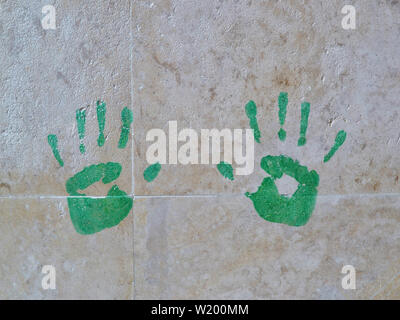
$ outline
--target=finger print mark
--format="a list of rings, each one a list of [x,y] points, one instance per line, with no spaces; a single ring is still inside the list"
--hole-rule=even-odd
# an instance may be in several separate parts
[[[133,120],[133,115],[131,110],[126,107],[121,111],[121,117],[122,125],[120,137],[118,145],[118,148],[125,148],[127,143],[129,139],[130,125],[132,124]]]
[[[337,133],[334,144],[330,150],[324,157],[324,162],[328,162],[333,156],[340,147],[341,146],[342,146],[346,139],[347,134],[346,133],[346,132],[342,130]]]
[[[80,143],[79,149],[82,154],[85,153],[85,147],[83,141],[85,134],[85,130],[86,114],[86,110],[83,108],[76,110],[76,117],[78,132]]]
[[[150,182],[154,180],[158,175],[161,169],[161,167],[160,163],[157,162],[157,163],[151,165],[146,168],[143,173],[144,179],[148,182]]]
[[[279,95],[278,100],[279,116],[279,120],[281,128],[280,129],[278,133],[279,139],[283,142],[286,138],[286,132],[283,128],[283,126],[285,122],[287,110],[288,100],[288,93],[286,92],[281,92]]]
[[[221,161],[217,166],[218,171],[222,174],[221,175],[230,180],[234,180],[233,169],[231,165],[231,164]]]
[[[298,146],[302,146],[306,144],[306,134],[308,125],[308,121],[310,110],[310,103],[306,102],[303,102],[301,105],[301,113],[300,132],[300,136],[298,140]]]
[[[260,131],[258,126],[257,117],[256,119],[257,111],[257,107],[254,101],[250,101],[246,104],[245,109],[245,111],[247,116],[249,119],[250,128],[254,130],[254,138],[259,144],[260,142]]]
[[[47,136],[48,140],[48,143],[50,146],[52,150],[54,156],[58,162],[61,167],[65,166],[64,165],[64,163],[60,155],[58,148],[58,139],[56,135],[52,134],[51,134]]]
[[[106,105],[105,103],[101,101],[97,101],[97,117],[99,129],[98,146],[103,146],[105,142],[104,132],[105,124],[106,109]]]

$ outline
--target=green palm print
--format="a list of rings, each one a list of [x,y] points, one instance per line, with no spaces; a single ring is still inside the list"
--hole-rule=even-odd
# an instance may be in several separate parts
[[[255,193],[248,193],[244,194],[251,200],[259,216],[268,221],[272,222],[285,224],[291,226],[304,226],[309,220],[315,207],[316,199],[318,192],[317,188],[319,184],[319,174],[314,170],[309,171],[307,167],[302,165],[296,160],[284,155],[276,156],[269,155],[262,158],[260,167],[271,176],[265,177]],[[279,194],[275,181],[280,178],[285,174],[293,178],[298,182],[298,188],[291,197]],[[278,98],[279,120],[281,127],[278,133],[279,140],[284,141],[286,137],[286,132],[283,128],[285,121],[288,102],[288,94],[285,92],[281,92]],[[309,102],[302,102],[301,108],[300,137],[298,141],[298,146],[304,146],[306,143],[306,136],[310,106]],[[260,137],[256,116],[257,112],[255,103],[251,100],[245,107],[246,114],[250,121],[250,126],[254,131],[255,140],[259,143]],[[346,139],[346,132],[342,130],[338,132],[333,146],[324,158],[324,162],[329,161]],[[226,177],[226,172],[232,172],[232,168],[229,164],[222,165],[217,167],[221,174]]]
[[[110,183],[118,178],[122,170],[121,164],[114,162],[101,163],[88,166],[67,180],[66,185],[66,190],[69,195],[67,199],[71,220],[76,231],[81,234],[86,235],[98,232],[106,228],[110,228],[117,225],[128,215],[132,208],[133,204],[133,199],[129,196],[116,185],[112,185],[105,197],[98,198],[86,196],[84,193],[79,192],[100,181],[104,184]],[[133,121],[133,116],[131,111],[126,106],[121,113],[122,127],[118,147],[125,148],[129,137],[130,126]],[[105,142],[104,131],[105,124],[106,106],[105,102],[97,101],[97,116],[99,127],[99,136],[97,141],[99,147],[103,146]],[[85,126],[86,116],[85,109],[77,109],[76,114],[77,125],[80,142],[80,152],[85,154],[85,147],[83,143],[83,139],[85,134]],[[58,140],[56,135],[50,134],[47,138],[54,155],[60,166],[64,165],[58,149]]]

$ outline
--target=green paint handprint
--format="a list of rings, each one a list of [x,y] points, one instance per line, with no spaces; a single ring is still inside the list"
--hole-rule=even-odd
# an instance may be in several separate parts
[[[315,205],[319,180],[319,176],[315,170],[309,171],[306,167],[301,165],[296,161],[286,156],[283,155],[279,156],[267,156],[261,159],[261,168],[271,176],[264,178],[261,185],[255,193],[246,193],[246,196],[252,200],[255,208],[261,217],[268,221],[282,223],[292,226],[301,226],[307,223],[311,215]],[[296,180],[299,184],[297,189],[290,199],[284,195],[279,194],[275,181],[283,176],[284,173]]]
[[[69,195],[68,199],[68,204],[71,220],[75,229],[78,233],[86,235],[98,232],[106,228],[110,228],[119,224],[129,213],[133,205],[133,199],[130,197],[116,185],[112,186],[105,197],[101,198],[90,197],[77,191],[82,190],[101,180],[105,184],[110,183],[118,178],[122,170],[121,164],[113,162],[92,165],[85,168],[66,181],[66,190]],[[129,137],[130,126],[133,121],[132,111],[125,107],[121,113],[122,127],[118,147],[125,148]],[[106,103],[97,101],[97,115],[99,127],[98,147],[104,146],[105,141],[104,132],[106,108]],[[80,141],[80,152],[85,153],[85,147],[82,140],[85,133],[85,124],[86,114],[84,109],[77,109],[76,114],[77,125]],[[48,135],[48,142],[52,149],[54,155],[60,166],[65,165],[57,148],[58,140],[56,135]]]
[[[260,217],[268,221],[285,224],[292,226],[301,226],[306,224],[309,220],[314,209],[318,192],[317,188],[319,184],[319,174],[314,170],[309,171],[307,167],[303,166],[296,160],[284,155],[276,156],[269,155],[262,158],[260,166],[263,170],[271,176],[264,178],[256,193],[245,193],[253,203],[255,209]],[[281,178],[285,174],[293,178],[298,182],[298,188],[291,197],[280,194],[276,185],[276,180]],[[285,120],[288,101],[288,94],[285,92],[281,92],[278,99],[279,115],[279,119],[281,127],[278,133],[278,137],[283,142],[286,138],[286,132],[283,128]],[[310,106],[309,102],[303,102],[301,105],[300,137],[298,141],[298,146],[302,146],[306,144],[306,136]],[[254,138],[259,144],[260,140],[260,134],[256,117],[257,112],[256,105],[252,100],[245,107],[246,114],[249,118],[251,128],[254,129]],[[336,137],[334,145],[324,157],[324,162],[328,162],[346,139],[346,131],[339,131]],[[226,166],[223,172],[219,166],[218,169],[225,178],[227,169]],[[231,165],[228,171],[233,172]]]

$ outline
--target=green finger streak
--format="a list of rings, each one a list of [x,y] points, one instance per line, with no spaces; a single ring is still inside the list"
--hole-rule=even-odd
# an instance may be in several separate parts
[[[80,142],[80,151],[82,154],[85,153],[85,147],[82,141],[85,135],[85,122],[86,116],[85,109],[79,109],[77,110],[76,111],[76,119],[77,123],[78,131]]]
[[[347,135],[345,131],[344,130],[340,130],[336,136],[334,145],[332,147],[328,153],[324,156],[324,162],[328,162],[340,147],[345,141]]]
[[[161,169],[161,165],[157,162],[157,163],[151,165],[147,167],[143,173],[144,179],[149,182],[153,181],[157,176],[159,173]]]
[[[298,146],[302,146],[306,144],[306,133],[308,125],[308,121],[310,110],[310,103],[306,102],[303,102],[301,105],[301,113],[300,132],[300,136],[298,140]]]
[[[288,99],[288,93],[286,92],[281,92],[279,95],[278,101],[279,115],[279,119],[281,127],[278,133],[279,139],[282,141],[284,141],[286,137],[286,131],[282,128],[285,122],[286,115],[287,111]]]
[[[250,121],[249,122],[251,129],[253,129],[254,134],[254,138],[259,144],[260,142],[260,136],[261,136],[256,116],[257,112],[257,108],[255,102],[251,100],[246,104],[245,109],[246,114]]]
[[[130,126],[133,121],[133,115],[131,110],[126,107],[122,110],[121,114],[122,126],[119,142],[118,144],[118,148],[125,148],[127,143],[129,139],[129,136]]]
[[[97,117],[99,128],[98,146],[103,146],[105,141],[104,132],[105,125],[106,105],[105,103],[101,101],[97,101]]]
[[[52,134],[51,134],[47,136],[48,142],[52,150],[54,156],[58,162],[61,167],[65,166],[64,165],[64,163],[59,153],[58,148],[58,140],[56,135]]]
[[[228,163],[221,161],[217,166],[218,171],[222,174],[221,175],[230,180],[234,180],[233,170],[232,166]]]

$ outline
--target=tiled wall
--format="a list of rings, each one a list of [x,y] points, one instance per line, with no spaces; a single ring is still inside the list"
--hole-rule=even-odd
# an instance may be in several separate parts
[[[356,30],[343,30],[341,8],[350,1],[277,1],[191,0],[133,1],[1,0],[0,7],[0,299],[151,299],[196,298],[209,299],[400,298],[400,1],[351,0],[356,10]],[[147,131],[158,127],[168,132],[168,121],[177,121],[178,129],[249,128],[244,106],[250,99],[257,103],[261,142],[255,144],[255,166],[253,175],[235,177],[234,181],[225,180],[213,165],[165,164],[155,181],[146,182],[142,174],[146,167]],[[260,167],[260,158],[269,155],[290,155],[320,175],[316,207],[309,222],[300,228],[261,220],[245,193],[256,191],[266,174]],[[88,165],[107,161],[120,162],[123,168],[117,184],[134,199],[133,211],[117,226],[92,235],[77,234],[70,220],[65,185],[67,179]],[[133,133],[125,150],[117,147],[121,127],[120,112],[126,106],[134,112]],[[106,142],[102,147],[97,146],[98,127],[95,102],[100,99],[107,103]],[[278,139],[279,122],[277,100],[279,92],[288,92],[289,102],[285,125],[287,139],[283,142]],[[302,100],[311,104],[306,146],[297,147]],[[85,155],[80,153],[75,111],[86,107]],[[342,289],[342,266],[351,264],[357,270],[357,290]],[[41,23],[43,5],[55,5],[57,30],[44,30]],[[43,265],[53,265],[56,269],[56,290],[42,290]],[[328,163],[322,161],[340,129],[347,132],[346,142]],[[52,154],[46,138],[50,132],[57,135],[64,166],[60,167]],[[104,196],[108,188],[101,184],[88,189],[89,196]]]

